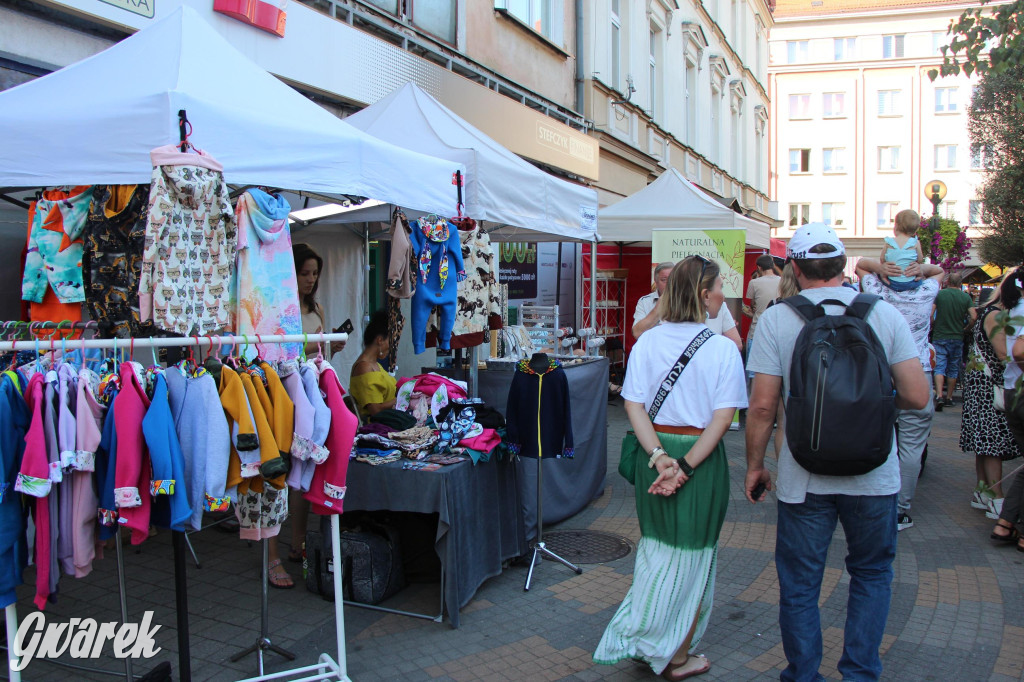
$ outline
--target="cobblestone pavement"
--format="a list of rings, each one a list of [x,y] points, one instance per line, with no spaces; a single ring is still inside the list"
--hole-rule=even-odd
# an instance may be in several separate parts
[[[936,415],[927,464],[911,511],[916,526],[900,533],[892,605],[882,646],[886,680],[1024,680],[1024,555],[993,543],[987,538],[992,522],[967,504],[974,482],[973,457],[960,453],[957,444],[961,409],[959,404]],[[349,675],[358,682],[409,681],[654,679],[648,669],[628,661],[615,666],[594,666],[589,657],[631,580],[633,553],[605,565],[587,565],[579,576],[550,561],[538,566],[531,591],[522,591],[526,568],[514,566],[484,584],[463,612],[462,627],[354,608],[345,608]],[[732,481],[731,503],[721,538],[714,610],[700,650],[712,661],[712,670],[701,679],[750,680],[777,679],[784,662],[777,620],[778,586],[773,560],[776,515],[773,503],[752,507],[740,494],[744,468],[742,432],[730,432],[726,438]],[[230,680],[255,675],[255,658],[229,663],[230,655],[255,641],[259,624],[258,575],[259,549],[215,530],[191,536],[203,566],[188,565],[193,680]],[[163,649],[154,661],[169,660],[177,668],[170,534],[162,533],[137,552],[127,548],[125,557],[130,621],[139,621],[146,610],[154,611],[154,622],[163,624],[156,641]],[[271,590],[270,630],[274,642],[295,652],[299,663],[311,663],[334,644],[333,606],[299,587],[290,591]],[[632,490],[615,472],[620,441],[627,424],[620,402],[609,408],[609,473],[605,494],[559,528],[603,530],[637,542],[639,535]],[[108,557],[87,579],[63,581],[59,602],[46,610],[48,617],[62,622],[74,616],[116,621],[118,606],[113,559]],[[821,673],[836,680],[849,578],[843,569],[845,544],[839,530],[829,556],[820,602],[826,649]],[[412,585],[388,601],[387,606],[435,613],[440,593],[436,585]],[[25,680],[112,679],[89,673],[71,672],[40,660],[27,668]],[[19,591],[21,616],[29,611],[30,591],[27,585]],[[123,671],[123,664],[108,659],[88,664]],[[271,653],[268,668],[281,670],[286,663]],[[154,664],[138,663],[136,673]]]

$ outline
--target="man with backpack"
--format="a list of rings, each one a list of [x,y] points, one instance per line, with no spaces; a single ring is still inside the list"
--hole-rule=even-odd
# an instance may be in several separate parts
[[[780,584],[780,628],[788,665],[780,679],[797,682],[821,679],[822,639],[818,601],[827,554],[838,520],[844,527],[848,551],[845,564],[851,577],[843,651],[838,667],[843,679],[879,679],[882,668],[878,652],[888,615],[896,542],[897,493],[900,489],[900,473],[893,428],[897,409],[923,409],[928,403],[930,393],[907,322],[892,305],[841,286],[846,259],[844,245],[827,225],[816,223],[800,226],[787,247],[802,294],[766,310],[760,319],[747,369],[755,373],[747,422],[747,472],[744,492],[753,503],[764,499],[763,489],[775,490],[779,501],[775,560]],[[779,399],[786,395],[785,435],[774,488],[763,463]]]
[[[929,344],[932,311],[945,274],[941,266],[912,263],[905,272],[895,263],[881,263],[876,259],[863,258],[858,261],[856,268],[864,293],[877,295],[896,308],[908,323],[926,377],[931,384],[931,352]],[[898,509],[897,530],[902,531],[914,526],[910,513],[911,503],[921,471],[922,459],[929,437],[934,413],[938,408],[930,398],[928,406],[920,410],[899,410],[898,416],[897,444],[901,475],[901,487],[897,504]],[[900,291],[884,284],[883,278],[898,275],[920,276],[925,278],[919,287]]]

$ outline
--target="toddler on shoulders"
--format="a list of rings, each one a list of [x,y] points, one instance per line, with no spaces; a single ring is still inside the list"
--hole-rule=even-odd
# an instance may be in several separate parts
[[[885,244],[881,256],[881,261],[895,264],[904,270],[913,263],[924,263],[923,252],[916,234],[920,226],[920,217],[918,213],[910,209],[901,211],[896,215],[893,236],[885,238]],[[905,275],[889,277],[888,287],[896,291],[905,291],[915,289],[923,284],[923,280]]]

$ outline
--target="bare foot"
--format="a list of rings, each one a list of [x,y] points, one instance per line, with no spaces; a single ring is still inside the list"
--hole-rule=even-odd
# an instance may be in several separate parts
[[[682,663],[671,662],[662,673],[663,678],[676,682],[700,675],[706,673],[710,668],[710,664],[704,655],[690,655]]]

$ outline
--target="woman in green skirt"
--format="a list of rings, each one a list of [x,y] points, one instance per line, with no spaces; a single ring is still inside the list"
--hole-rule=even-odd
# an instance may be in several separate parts
[[[624,438],[619,471],[635,488],[637,511],[641,531],[632,586],[608,626],[593,657],[596,663],[613,664],[628,658],[645,660],[655,672],[670,680],[683,680],[706,672],[711,666],[705,657],[692,654],[707,627],[713,599],[717,545],[729,498],[728,466],[722,440],[736,409],[747,407],[744,371],[737,346],[725,337],[713,335],[704,324],[706,317],[716,318],[725,301],[718,264],[695,255],[677,263],[658,306],[661,323],[643,334],[631,352],[622,394],[633,431]]]

